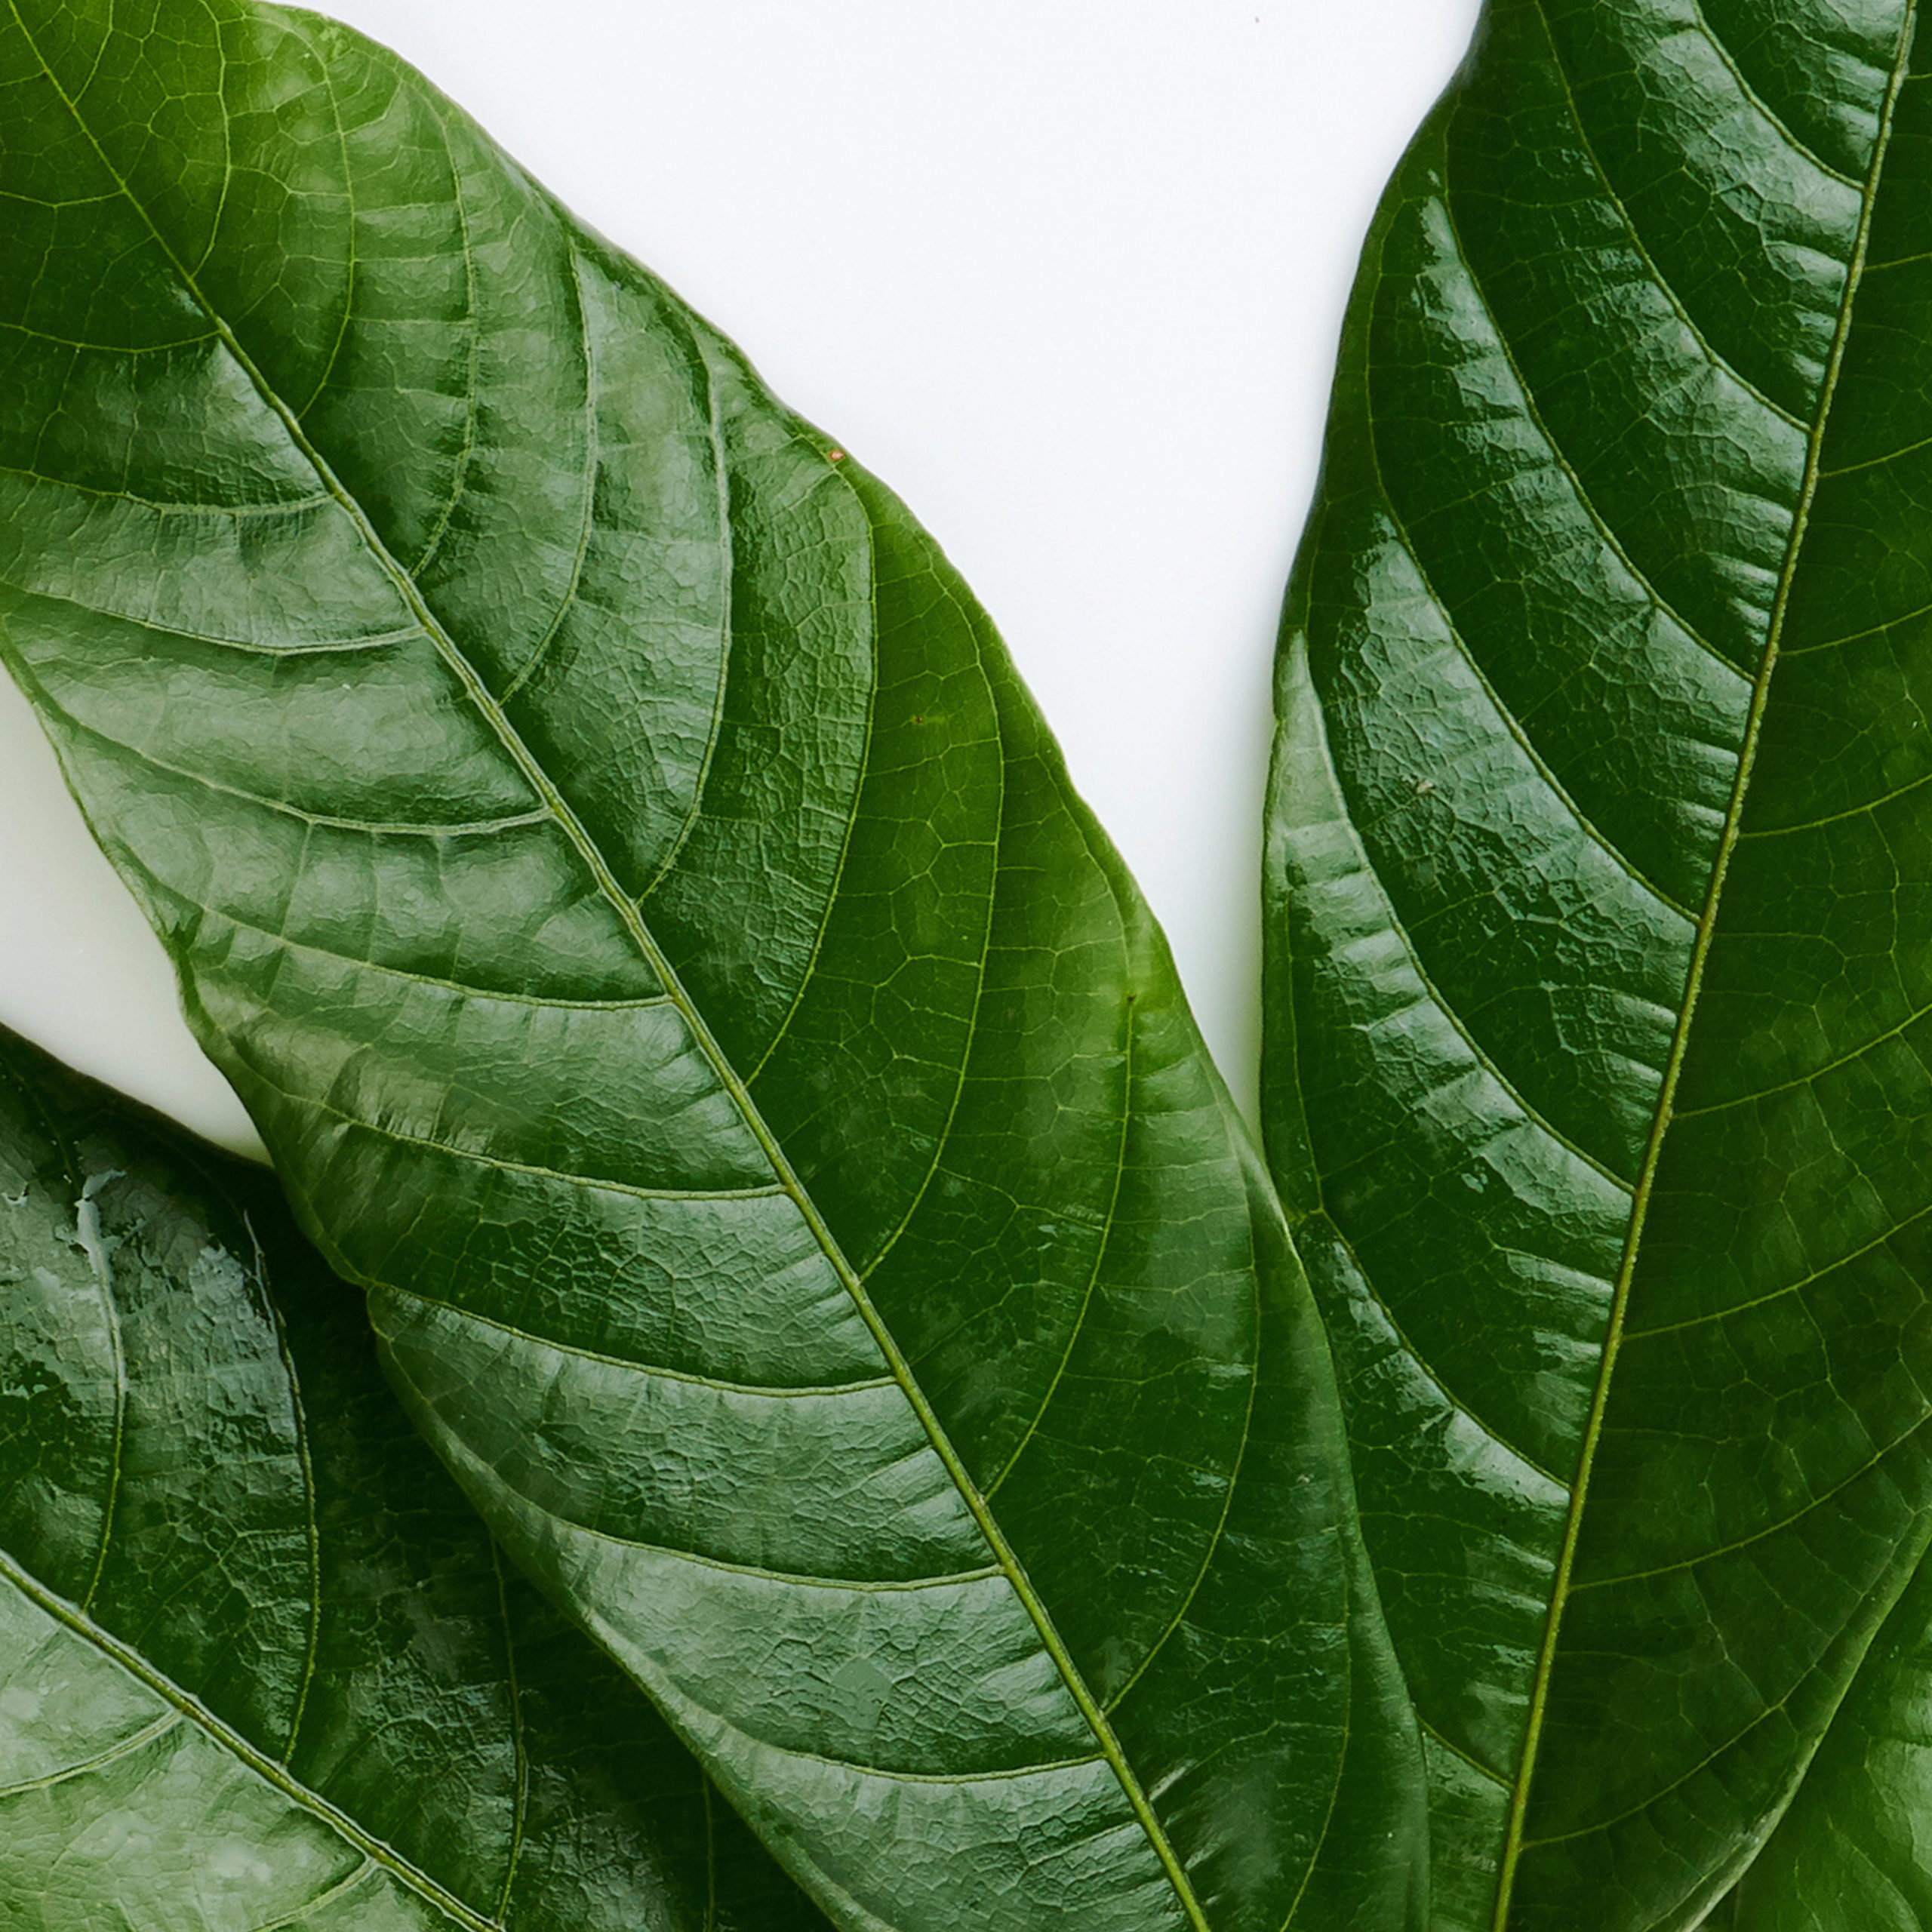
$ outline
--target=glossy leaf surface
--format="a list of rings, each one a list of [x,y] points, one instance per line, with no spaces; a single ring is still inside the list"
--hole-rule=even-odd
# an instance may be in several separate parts
[[[1401,1927],[1420,1906],[1420,1761],[1361,1558],[1325,1349],[1270,1189],[1204,1051],[1146,909],[1081,804],[987,621],[930,540],[879,484],[771,398],[737,354],[645,273],[574,223],[417,75],[344,29],[241,0],[23,1],[0,21],[0,617],[7,659],[42,715],[78,798],[178,961],[192,1024],[251,1109],[307,1223],[371,1300],[394,1383],[516,1561],[602,1638],[835,1918],[909,1928]]]
[[[361,1303],[299,1235],[268,1177],[195,1144],[0,1032],[0,1924],[52,1932],[115,1926],[151,1932],[247,1932],[267,1926],[419,1932],[808,1932],[826,1924],[764,1855],[639,1693],[500,1561],[466,1500],[414,1435],[382,1380]]]
[[[1651,1928],[1694,1924],[1764,1838],[1932,1528],[1932,639],[1931,38],[1909,0],[1491,0],[1471,59],[1405,159],[1374,225],[1346,328],[1324,483],[1284,621],[1269,850],[1268,1124],[1271,1155],[1337,1348],[1367,1535],[1432,1763],[1436,1921],[1444,1927]]]
[[[1932,1925],[1932,1567],[1924,1564],[1880,1633],[1780,1826],[1746,1875],[1724,1915],[1712,1921],[1713,1932],[1924,1932]]]

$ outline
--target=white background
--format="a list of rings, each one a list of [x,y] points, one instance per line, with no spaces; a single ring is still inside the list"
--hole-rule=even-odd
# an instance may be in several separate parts
[[[1257,1040],[1260,826],[1275,614],[1314,478],[1334,341],[1361,238],[1384,179],[1469,40],[1476,0],[338,0],[333,10],[418,64],[583,217],[655,269],[746,349],[777,391],[895,487],[948,550],[992,614],[1066,750],[1075,780],[1118,842],[1165,925],[1208,1039],[1242,1103],[1252,1108]],[[0,1020],[231,1145],[253,1144],[246,1118],[186,1035],[162,952],[83,829],[25,705],[0,677]]]

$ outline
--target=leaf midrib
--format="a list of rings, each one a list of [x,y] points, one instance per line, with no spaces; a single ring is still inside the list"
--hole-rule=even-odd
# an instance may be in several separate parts
[[[1800,491],[1753,690],[1739,763],[1706,901],[1698,922],[1681,1011],[1639,1174],[1596,1384],[1583,1437],[1543,1643],[1533,1683],[1524,1747],[1514,1786],[1499,1878],[1492,1932],[1506,1932],[1549,1689],[1593,1467],[1623,1336],[1634,1272],[1663,1146],[1673,1118],[1672,1102],[1686,1055],[1730,858],[1736,847],[1783,629],[1820,475],[1823,449],[1856,308],[1898,99],[1909,68],[1919,0],[1906,0],[1891,69],[1863,193],[1860,215],[1815,417],[1809,431]]]
[[[54,72],[14,0],[8,5],[49,84],[180,281],[298,451],[352,522],[371,556],[392,583],[435,650],[560,828],[674,1004],[841,1282],[1027,1615],[1146,1835],[1194,1932],[1213,1932],[1187,1875],[1106,1715],[1078,1668],[869,1294],[700,1011],[583,822],[522,740],[407,572],[382,541],[358,502],[345,487],[165,236]],[[495,1932],[485,1921],[464,1918],[479,1932]]]

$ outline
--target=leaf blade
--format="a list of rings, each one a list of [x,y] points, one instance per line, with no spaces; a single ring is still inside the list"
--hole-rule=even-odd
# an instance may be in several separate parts
[[[1809,899],[1786,887],[1762,841],[1793,792],[1877,810],[1887,791],[1853,733],[1892,735],[1789,655],[1847,578],[1838,452],[1872,394],[1912,388],[1877,311],[1916,161],[1915,9],[1789,9],[1759,22],[1727,7],[1493,5],[1466,71],[1419,137],[1377,220],[1346,337],[1324,488],[1284,623],[1269,860],[1269,1146],[1338,1343],[1372,1550],[1424,1725],[1438,1738],[1438,1910],[1451,1924],[1689,1924],[1734,1874],[1777,1810],[1924,1537],[1909,1288],[1850,1285],[1861,1266],[1911,1269],[1884,1214],[1842,1253],[1829,1194],[1798,1180],[1807,1126],[1773,1092],[1727,1148],[1700,1118],[1745,1064],[1783,1055],[1807,1094],[1832,1070],[1801,1038],[1810,1008],[1843,1017],[1830,962],[1860,918],[1829,861],[1810,860]],[[1909,1186],[1839,1106],[1830,1128],[1883,1189]],[[1887,937],[1894,962],[1912,957],[1914,913]],[[1808,1605],[1804,1635],[1775,1627],[1786,1602]]]
[[[927,537],[882,488],[771,399],[728,345],[555,207],[401,65],[309,17],[224,4],[202,25],[168,9],[203,92],[158,86],[134,32],[38,13],[11,57],[42,66],[40,149],[85,137],[149,233],[105,291],[201,383],[186,438],[163,408],[130,425],[146,498],[113,500],[75,544],[74,477],[103,456],[83,438],[60,485],[17,469],[5,648],[95,826],[175,952],[196,1030],[245,1098],[331,1260],[371,1288],[398,1386],[520,1564],[598,1629],[823,1902],[854,1922],[1278,1924],[1321,1909],[1404,1918],[1418,1908],[1407,1724],[1360,1566],[1321,1339],[1265,1181],[1193,1030],[1158,934],[1066,778],[986,620]],[[206,521],[192,580],[152,569],[162,481]],[[238,204],[218,192],[229,140],[251,158]]]

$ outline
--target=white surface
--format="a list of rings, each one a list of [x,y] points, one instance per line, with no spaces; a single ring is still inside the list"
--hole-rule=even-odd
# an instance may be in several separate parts
[[[1210,1041],[1239,1099],[1252,1108],[1258,1024],[1258,869],[1272,641],[1282,585],[1313,483],[1334,341],[1360,239],[1383,180],[1469,39],[1478,0],[337,0],[333,10],[420,66],[584,217],[651,266],[746,349],[780,392],[894,485],[948,550],[992,614],[1066,750],[1075,780],[1119,844],[1164,924]],[[23,701],[0,688],[0,1017],[78,1064],[235,1146],[252,1142],[245,1117],[187,1035],[160,949],[85,832]]]

